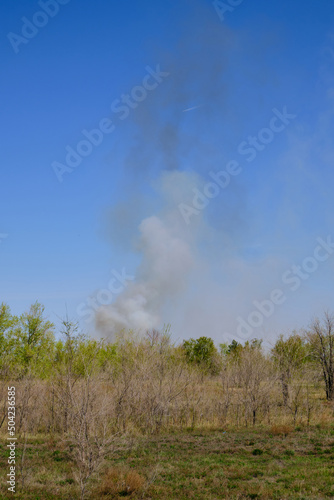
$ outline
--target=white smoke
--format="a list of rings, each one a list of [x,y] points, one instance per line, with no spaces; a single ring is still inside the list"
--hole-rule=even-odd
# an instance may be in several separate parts
[[[164,307],[180,293],[185,290],[188,276],[194,265],[194,258],[192,254],[190,240],[173,210],[167,211],[160,216],[152,216],[144,219],[139,226],[140,237],[139,242],[139,248],[142,253],[142,260],[136,275],[136,281],[130,283],[111,305],[100,308],[96,318],[97,327],[106,335],[113,335],[123,329],[127,330],[131,329],[143,331],[162,327]],[[176,177],[184,179],[185,174],[175,172],[166,174],[167,184],[170,183],[170,176],[176,181]]]

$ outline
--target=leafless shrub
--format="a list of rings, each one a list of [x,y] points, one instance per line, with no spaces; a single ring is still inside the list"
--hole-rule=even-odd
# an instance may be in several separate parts
[[[236,393],[239,406],[243,407],[245,425],[247,426],[250,420],[254,426],[257,422],[260,412],[265,413],[269,408],[272,390],[275,382],[275,378],[270,367],[269,361],[263,354],[260,349],[244,349],[234,364],[234,377],[237,389]]]
[[[110,431],[109,416],[109,408],[108,395],[102,392],[99,380],[92,380],[88,377],[78,383],[75,391],[70,392],[70,402],[68,424],[67,440],[70,448],[73,461],[75,465],[74,476],[80,488],[81,499],[85,498],[88,482],[96,472],[97,473],[104,461],[105,457],[115,452],[117,448],[116,441],[116,436]]]
[[[334,400],[334,315],[326,311],[321,322],[317,317],[313,322],[309,330],[306,334],[309,343],[311,354],[314,360],[318,362],[321,367],[323,375],[323,379],[325,383],[326,395],[327,400],[332,401]]]

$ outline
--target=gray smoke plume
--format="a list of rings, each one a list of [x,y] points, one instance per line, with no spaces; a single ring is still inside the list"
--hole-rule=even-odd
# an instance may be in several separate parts
[[[272,40],[240,40],[248,35],[233,32],[219,19],[210,2],[207,8],[194,1],[189,4],[189,17],[186,21],[181,40],[169,56],[160,51],[155,60],[170,76],[133,112],[131,126],[121,128],[122,140],[127,146],[123,153],[109,155],[113,165],[118,164],[125,177],[120,186],[124,194],[123,200],[108,212],[106,230],[113,246],[121,245],[122,249],[140,249],[142,259],[136,274],[136,281],[129,284],[110,306],[101,307],[97,314],[95,323],[104,336],[116,334],[120,329],[148,330],[171,322],[174,333],[182,338],[207,335],[223,343],[229,331],[235,339],[236,317],[245,316],[254,308],[253,301],[265,299],[273,288],[281,287],[281,274],[294,258],[293,252],[282,255],[273,250],[273,237],[279,249],[286,230],[286,219],[281,234],[263,233],[264,215],[257,209],[258,201],[277,189],[271,184],[275,179],[268,179],[267,191],[252,193],[248,186],[257,187],[253,177],[263,175],[257,161],[248,166],[238,154],[238,144],[247,136],[266,126],[269,112],[276,102],[266,102],[264,83],[272,85],[266,57]],[[223,170],[230,159],[243,161],[244,172],[186,225],[178,210],[179,203],[191,203],[194,188],[201,189],[210,180],[209,172]],[[283,319],[285,311],[282,307],[273,317],[266,320],[263,330],[270,329],[279,314]],[[248,205],[249,195],[253,196],[252,204]],[[250,83],[252,87],[252,94],[247,90]]]
[[[122,163],[122,171],[126,172],[123,188],[124,200],[110,210],[107,217],[107,232],[112,244],[128,249],[134,246],[141,251],[142,259],[134,283],[130,283],[111,305],[100,308],[96,317],[96,325],[105,336],[123,329],[143,330],[161,327],[164,320],[172,322],[170,315],[178,298],[186,294],[193,271],[199,266],[197,251],[199,229],[202,223],[202,215],[196,216],[188,228],[178,210],[178,204],[189,201],[192,194],[191,189],[203,183],[203,173],[222,160],[220,134],[207,134],[206,128],[209,123],[212,129],[222,127],[217,117],[218,112],[234,115],[226,106],[227,92],[224,73],[228,65],[227,59],[235,49],[235,37],[227,27],[221,24],[214,10],[195,2],[189,5],[189,17],[184,20],[181,39],[176,45],[172,54],[167,54],[162,51],[156,56],[162,71],[169,72],[170,76],[133,112],[130,136],[124,129],[124,139],[129,146],[121,159],[109,154],[109,161]],[[147,190],[149,185],[159,194],[154,207],[141,193]],[[232,219],[236,216],[226,211],[224,218]],[[135,222],[140,234],[135,238]],[[233,118],[231,118],[229,129],[233,128]],[[203,225],[200,237],[206,233]],[[138,221],[139,213],[143,219]]]
[[[143,331],[161,327],[163,309],[170,301],[186,289],[187,279],[194,266],[195,260],[191,248],[191,239],[190,234],[186,234],[176,211],[172,208],[168,209],[159,216],[155,215],[144,219],[139,226],[139,236],[138,248],[142,254],[142,261],[137,271],[136,281],[129,284],[110,306],[103,307],[98,311],[96,320],[98,328],[106,335],[110,336],[123,329],[131,329]],[[170,191],[172,185],[177,186],[180,192],[182,182],[189,181],[191,176],[180,172],[164,173],[161,187],[162,195],[168,197],[167,204],[173,201],[174,193]]]

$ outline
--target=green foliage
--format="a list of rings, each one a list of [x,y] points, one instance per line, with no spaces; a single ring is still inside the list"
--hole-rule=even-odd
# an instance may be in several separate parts
[[[304,363],[308,360],[308,354],[307,347],[303,338],[295,332],[286,339],[281,334],[280,336],[271,352],[274,363],[281,372],[285,372],[286,376],[290,379],[292,373],[302,367]]]
[[[0,306],[0,338],[3,339],[11,328],[17,323],[17,318],[11,315],[11,312],[9,306],[4,303],[3,302]]]
[[[74,376],[80,377],[96,369],[104,370],[117,359],[117,350],[116,345],[100,340],[91,339],[79,332],[78,324],[67,319],[63,319],[61,330],[62,338],[58,340],[55,339],[53,324],[44,317],[44,307],[37,302],[30,307],[29,311],[18,317],[12,316],[9,306],[3,303],[0,307],[0,377],[9,376],[19,378],[28,373],[39,378],[50,378],[55,370],[59,373],[70,373]]]
[[[99,341],[91,338],[79,332],[79,327],[77,323],[66,318],[62,322],[62,327],[61,332],[63,336],[63,340],[58,341],[55,346],[55,368],[58,373],[66,373],[76,377],[82,377],[92,373],[93,371],[106,366],[108,360],[113,358],[115,353],[115,347],[110,344],[106,346],[103,340]]]
[[[219,346],[219,352],[222,357],[225,357],[228,353],[228,351],[229,347],[227,343],[220,343]]]
[[[247,341],[245,343],[244,349],[257,350],[261,350],[263,341],[264,340],[255,338],[250,341],[251,342]]]
[[[243,349],[243,346],[235,340],[231,340],[233,341],[229,344],[225,343],[224,344],[220,344],[220,353],[223,364],[226,367],[236,362],[239,362],[241,353]]]
[[[0,306],[0,373],[3,378],[9,371],[11,363],[12,355],[12,349],[9,340],[11,336],[13,331],[16,327],[18,323],[18,318],[11,315],[10,307],[3,302]]]
[[[307,350],[304,339],[299,335],[294,332],[291,336],[286,339],[281,334],[280,336],[271,352],[273,360],[278,367],[282,370],[284,370],[290,373],[292,370],[300,368],[307,359]]]
[[[208,337],[203,336],[198,339],[192,339],[184,341],[182,346],[188,363],[194,364],[199,366],[203,369],[213,374],[219,372],[218,359],[218,352],[216,348],[212,339]]]
[[[255,338],[250,341],[246,341],[244,346],[240,343],[235,340],[232,340],[231,344],[227,345],[228,344],[220,344],[220,351],[223,356],[227,356],[233,361],[241,360],[240,359],[242,352],[250,350],[261,350],[262,346],[262,340],[261,340]]]
[[[293,375],[297,373],[308,359],[308,353],[306,344],[304,339],[295,332],[285,340],[282,334],[280,336],[271,352],[274,364],[278,372],[282,387],[283,404],[287,405],[290,392],[290,383]]]
[[[239,355],[242,349],[242,344],[238,343],[236,340],[232,340],[231,344],[228,347],[227,353],[230,355],[237,356]]]
[[[53,324],[44,318],[44,307],[37,302],[31,306],[29,311],[23,314],[19,318],[10,315],[9,307],[2,305],[1,311],[2,311],[0,322],[6,354],[8,364],[17,377],[23,376],[29,371],[33,374],[42,378],[48,372],[52,362],[54,343],[54,328]]]

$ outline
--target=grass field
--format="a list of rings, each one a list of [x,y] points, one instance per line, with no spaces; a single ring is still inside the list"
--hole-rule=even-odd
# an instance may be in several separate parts
[[[138,498],[172,500],[199,499],[208,500],[249,498],[270,499],[313,499],[334,498],[334,426],[318,427],[312,429],[280,427],[270,429],[214,431],[207,430],[161,435],[148,438],[139,438],[130,450],[117,453],[113,459],[106,460],[104,468],[90,484],[91,489],[86,498]],[[73,473],[73,465],[66,445],[49,436],[27,439],[26,453],[23,470],[24,487],[19,470],[17,476],[17,493],[8,495],[6,491],[5,480],[8,453],[4,443],[0,447],[2,477],[0,493],[1,499],[11,498],[34,499],[75,499],[80,497]],[[19,469],[22,449],[18,448],[17,453]]]

